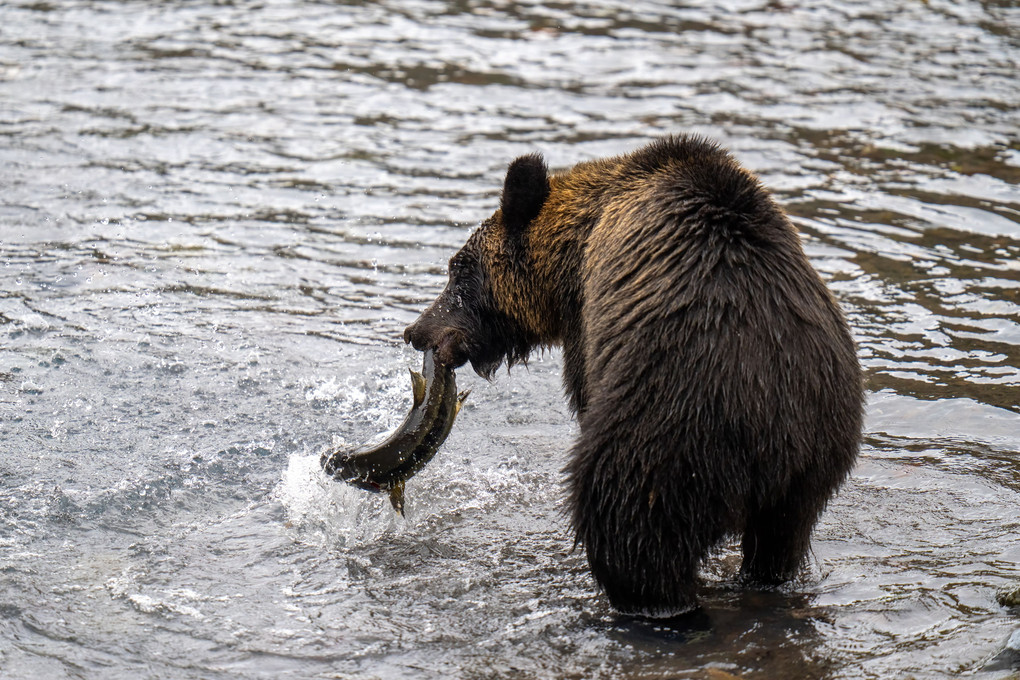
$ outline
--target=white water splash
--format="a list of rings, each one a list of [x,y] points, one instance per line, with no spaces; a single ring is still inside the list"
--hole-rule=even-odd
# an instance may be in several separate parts
[[[282,480],[274,496],[286,509],[288,526],[298,534],[301,540],[326,547],[342,548],[365,544],[390,531],[398,531],[407,523],[392,510],[388,498],[382,494],[373,494],[335,481],[323,473],[320,467],[318,454],[294,454],[290,458]]]

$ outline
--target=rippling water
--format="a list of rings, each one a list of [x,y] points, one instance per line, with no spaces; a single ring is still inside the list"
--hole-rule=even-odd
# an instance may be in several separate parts
[[[0,676],[16,678],[769,678],[1016,678],[1020,655],[1003,649],[1020,613],[996,603],[996,591],[1020,583],[1020,12],[1007,1],[865,0],[829,4],[732,0],[676,8],[655,2],[513,3],[490,0],[332,3],[291,0],[15,1],[0,5],[0,559]],[[813,567],[788,592],[754,593],[736,586],[737,552],[729,547],[704,569],[703,617],[679,629],[616,618],[594,590],[581,553],[571,550],[558,472],[575,431],[562,398],[556,351],[489,384],[462,370],[473,394],[443,452],[408,488],[408,520],[396,519],[386,501],[324,480],[317,468],[318,453],[329,444],[361,442],[398,421],[408,402],[407,368],[420,360],[399,342],[402,329],[444,284],[446,260],[491,209],[509,159],[539,149],[554,167],[631,150],[660,134],[689,130],[717,138],[771,186],[803,232],[807,251],[849,313],[868,375],[869,417],[862,462],[815,532]]]

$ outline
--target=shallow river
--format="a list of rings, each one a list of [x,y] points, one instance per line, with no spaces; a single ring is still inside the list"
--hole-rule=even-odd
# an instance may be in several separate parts
[[[995,593],[1020,583],[1020,12],[1008,0],[858,0],[808,3],[725,0],[677,8],[647,0],[559,3],[447,0],[365,3],[298,0],[13,0],[0,6],[0,676],[6,678],[895,678],[1017,678],[1020,610],[998,605]],[[739,555],[730,545],[703,569],[703,613],[683,625],[662,626],[616,617],[596,592],[564,518],[560,469],[575,432],[560,387],[561,357],[555,350],[487,383],[465,369],[457,377],[474,391],[443,451],[408,487],[407,520],[396,518],[385,499],[324,480],[316,461],[327,445],[358,443],[397,423],[410,404],[408,372],[421,358],[400,341],[402,329],[444,285],[446,260],[496,204],[503,169],[514,156],[538,149],[553,167],[631,150],[659,135],[684,130],[716,137],[771,187],[801,229],[808,254],[848,312],[867,373],[869,415],[860,464],[815,531],[812,564],[795,585],[779,592],[750,592],[735,584]]]

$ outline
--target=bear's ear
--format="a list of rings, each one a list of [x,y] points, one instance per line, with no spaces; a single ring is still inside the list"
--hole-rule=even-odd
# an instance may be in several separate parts
[[[540,154],[535,153],[518,157],[509,166],[505,180],[501,201],[501,209],[503,221],[508,233],[512,235],[519,234],[538,215],[550,192],[550,188],[546,164]]]

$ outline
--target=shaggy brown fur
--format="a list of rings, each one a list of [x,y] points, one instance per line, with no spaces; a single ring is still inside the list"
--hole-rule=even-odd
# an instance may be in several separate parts
[[[791,578],[804,561],[813,524],[854,465],[862,420],[861,375],[851,335],[837,304],[807,261],[793,226],[760,183],[716,145],[695,137],[668,137],[626,156],[583,163],[550,177],[540,156],[521,156],[508,168],[500,209],[482,224],[450,262],[450,282],[438,298],[404,334],[417,349],[436,347],[439,361],[455,366],[468,362],[486,378],[501,364],[522,361],[537,346],[563,344],[565,389],[581,426],[566,469],[573,525],[596,579],[618,610],[656,616],[677,614],[696,605],[696,573],[700,560],[727,535],[742,535],[743,574],[749,581],[773,585]]]

